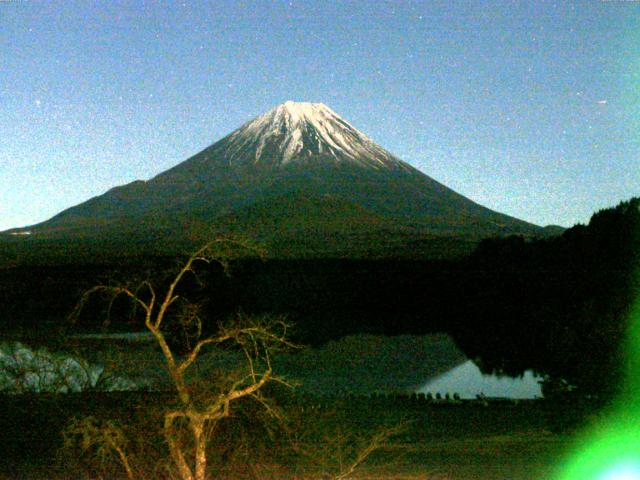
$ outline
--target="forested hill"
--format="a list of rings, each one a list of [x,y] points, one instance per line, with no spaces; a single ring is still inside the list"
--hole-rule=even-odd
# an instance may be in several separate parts
[[[557,237],[544,240],[526,241],[518,237],[484,240],[462,269],[466,272],[463,303],[465,311],[453,329],[455,337],[468,356],[481,360],[484,370],[519,374],[531,368],[556,380],[556,388],[569,383],[586,394],[616,390],[621,384],[624,344],[629,326],[631,310],[640,293],[640,198],[634,198],[615,207],[594,213],[588,225],[576,225]]]
[[[456,283],[461,278],[457,262],[439,261],[318,259],[308,260],[275,260],[243,259],[232,263],[226,274],[217,266],[199,270],[199,280],[187,279],[180,294],[202,304],[211,325],[241,310],[247,313],[285,314],[295,326],[294,333],[301,342],[319,344],[353,333],[369,333],[392,334],[446,331],[452,307],[458,301]],[[17,266],[0,270],[0,316],[6,329],[42,329],[46,323],[55,327],[66,324],[65,318],[73,309],[83,291],[97,284],[134,284],[148,279],[158,286],[166,285],[179,262],[175,257],[148,257],[143,259],[130,258],[112,263]],[[129,307],[116,304],[112,312],[110,329],[144,328],[142,324],[131,320]],[[96,304],[87,311],[81,328],[99,329],[105,319],[106,304]]]

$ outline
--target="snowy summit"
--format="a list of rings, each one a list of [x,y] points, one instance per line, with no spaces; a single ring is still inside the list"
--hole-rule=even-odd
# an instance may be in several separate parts
[[[299,161],[307,162],[313,159],[329,160],[333,163],[346,163],[376,169],[394,169],[403,168],[405,164],[360,132],[326,105],[317,103],[287,101],[264,114],[250,121],[224,139],[225,155],[231,165],[246,161],[249,156],[254,164],[262,164],[278,167]]]

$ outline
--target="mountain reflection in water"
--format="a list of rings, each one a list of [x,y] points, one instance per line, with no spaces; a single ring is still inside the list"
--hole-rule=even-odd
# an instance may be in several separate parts
[[[526,371],[522,377],[514,378],[508,376],[488,375],[483,374],[477,366],[471,360],[467,361],[443,374],[429,381],[420,388],[418,392],[435,394],[439,393],[443,396],[448,393],[452,395],[457,392],[462,399],[476,398],[477,395],[483,395],[487,397],[496,397],[516,399],[531,399],[542,396],[541,389],[539,382],[541,378],[536,376],[530,371]]]

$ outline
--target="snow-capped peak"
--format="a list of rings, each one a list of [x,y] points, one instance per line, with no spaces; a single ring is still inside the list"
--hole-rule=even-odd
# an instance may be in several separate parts
[[[287,101],[275,107],[267,113],[267,115],[273,112],[276,115],[286,115],[294,121],[296,122],[303,121],[313,121],[314,118],[321,116],[330,116],[339,117],[336,113],[323,103],[299,102]]]
[[[250,121],[234,132],[226,140],[226,157],[231,164],[248,160],[247,156],[251,157],[251,162],[281,166],[294,162],[321,158],[336,163],[352,163],[363,167],[394,169],[405,165],[343,119],[329,107],[321,103],[297,102],[287,101]]]

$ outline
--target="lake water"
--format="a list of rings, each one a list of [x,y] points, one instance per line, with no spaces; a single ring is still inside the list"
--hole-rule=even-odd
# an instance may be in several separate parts
[[[442,395],[458,393],[461,398],[475,398],[479,393],[489,397],[522,398],[533,398],[542,396],[538,380],[530,371],[518,379],[482,374],[475,364],[464,357],[449,336],[441,335],[384,337],[377,335],[354,335],[330,342],[321,347],[304,349],[295,353],[280,355],[275,358],[275,371],[301,383],[300,390],[315,394],[351,394],[428,392]],[[149,333],[130,334],[86,334],[69,338],[65,351],[50,352],[43,348],[34,348],[14,342],[0,342],[0,391],[76,391],[88,386],[94,388],[99,384],[107,390],[130,390],[170,386],[162,356]],[[201,356],[196,369],[205,377],[218,368],[234,368],[244,363],[241,356],[214,351]],[[104,384],[105,377],[110,383]]]

